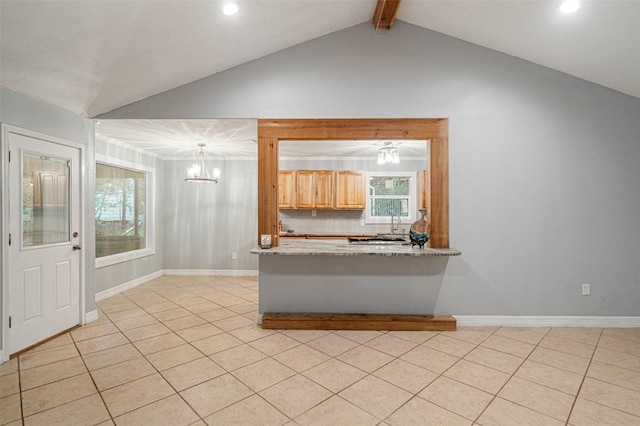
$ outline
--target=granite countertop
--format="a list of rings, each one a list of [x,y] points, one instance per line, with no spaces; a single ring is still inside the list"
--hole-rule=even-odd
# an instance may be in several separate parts
[[[319,255],[352,256],[372,255],[377,256],[412,256],[416,257],[437,256],[457,256],[462,254],[459,250],[451,249],[441,249],[427,248],[421,249],[417,246],[405,245],[354,245],[350,244],[346,241],[323,241],[294,240],[290,241],[281,241],[280,247],[275,247],[268,249],[262,249],[258,247],[251,250],[251,253],[261,255]]]
[[[299,232],[295,232],[291,233],[287,232],[283,232],[279,233],[279,237],[319,237],[317,238],[326,237],[370,237],[376,234],[372,233],[355,233],[357,234],[340,232],[333,233],[313,233],[305,232],[307,233]]]

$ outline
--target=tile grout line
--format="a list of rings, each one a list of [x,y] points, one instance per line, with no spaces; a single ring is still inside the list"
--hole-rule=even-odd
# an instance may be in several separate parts
[[[408,400],[402,404],[384,418],[385,419],[378,420],[377,424],[383,424],[391,416],[411,401],[417,398],[421,398],[418,394],[433,384],[437,380],[444,377],[444,374],[456,365],[473,351],[480,347],[485,341],[505,327],[499,327],[491,331],[478,343],[466,341],[455,336],[448,336],[444,333],[438,333],[417,344],[411,348],[399,355],[393,355],[370,346],[367,346],[368,343],[377,338],[385,335],[389,335],[389,331],[380,331],[382,334],[361,342],[338,334],[334,331],[328,331],[327,335],[332,334],[336,336],[344,338],[356,344],[356,346],[337,355],[332,356],[311,346],[309,346],[309,343],[327,336],[325,335],[317,337],[308,341],[302,341],[288,335],[282,330],[278,330],[275,332],[282,336],[295,340],[296,344],[294,347],[285,349],[283,350],[279,349],[274,353],[270,355],[259,349],[253,347],[251,343],[274,336],[275,333],[247,341],[243,339],[238,339],[242,342],[238,345],[221,351],[214,352],[212,355],[207,355],[201,350],[195,347],[193,343],[202,339],[191,341],[187,341],[177,333],[182,330],[174,330],[166,325],[165,321],[172,321],[174,318],[168,320],[162,321],[157,318],[143,307],[143,305],[148,298],[141,292],[139,298],[137,293],[132,295],[133,299],[123,293],[123,295],[126,302],[131,303],[140,309],[146,314],[152,317],[160,324],[161,324],[169,330],[166,334],[176,336],[185,342],[184,344],[194,349],[200,355],[204,356],[196,359],[208,359],[217,365],[218,365],[211,357],[215,354],[237,347],[242,348],[240,347],[252,348],[266,357],[259,360],[269,359],[293,371],[293,375],[269,385],[267,388],[263,389],[259,392],[252,389],[234,375],[234,371],[255,364],[260,361],[254,361],[244,366],[237,368],[232,371],[223,368],[219,365],[224,373],[217,377],[228,374],[238,380],[250,389],[251,393],[247,396],[236,401],[231,404],[217,410],[213,413],[205,417],[208,417],[216,413],[221,412],[254,396],[255,395],[262,401],[267,404],[290,421],[295,422],[295,419],[313,410],[317,407],[335,396],[349,404],[373,416],[377,419],[379,418],[359,404],[350,401],[339,395],[339,393],[367,378],[374,378],[379,379],[391,385],[407,391],[411,394]],[[415,392],[403,388],[383,378],[376,376],[375,373],[379,371],[394,361],[400,360],[402,356],[418,347],[422,346],[430,340],[437,336],[443,336],[462,341],[463,342],[472,344],[474,347],[460,356],[454,355],[457,359],[452,365],[445,369],[441,373],[437,373],[435,378]],[[303,412],[298,414],[294,417],[290,417],[277,407],[264,398],[260,393],[296,376],[302,377],[309,380],[329,392],[329,396],[315,403]],[[199,296],[195,291],[195,287],[192,291],[191,287],[203,285],[214,287],[213,286],[220,284],[220,281],[215,281],[207,283],[195,282],[188,285],[178,286],[171,283],[162,283],[161,293],[156,292],[157,289],[147,288],[144,290],[153,294],[153,296],[157,296],[181,309],[189,312],[188,316],[192,315],[205,321],[205,323],[200,325],[209,324],[216,328],[216,324],[201,317],[202,312],[198,313],[193,312],[188,308],[196,305],[190,304],[194,301],[186,296],[181,302],[190,305],[187,307],[177,302],[172,299],[172,291],[176,291],[177,294],[189,293],[191,296],[200,297],[208,303],[216,304],[222,309],[230,310],[234,314],[233,317],[242,317],[250,319],[246,314],[251,314],[251,312],[243,313],[237,312],[229,308],[233,306],[240,305],[246,303],[257,304],[255,302],[225,291],[221,289],[216,289],[219,291],[234,297],[245,300],[245,302],[227,306],[218,305],[213,297],[209,299],[203,296]],[[330,360],[334,360],[339,362],[343,362],[347,365],[365,374],[364,376],[336,392],[334,392],[312,379],[306,376],[304,373]],[[299,348],[304,347],[318,351],[325,355],[329,355],[327,359],[319,363],[315,364],[300,371],[291,367],[275,358],[276,356],[292,349]],[[364,348],[376,351],[391,357],[391,359],[380,366],[377,367],[369,373],[357,366],[341,360],[337,358],[348,352],[358,348]],[[204,422],[204,418],[187,402],[171,383],[167,380],[159,369],[152,363],[149,360],[146,355],[142,353],[140,349],[137,348],[135,344],[114,322],[110,320],[109,315],[102,312],[102,313],[110,323],[114,326],[118,333],[124,336],[126,340],[136,351],[142,358],[152,366],[154,373],[151,374],[158,374],[170,387],[173,390],[174,394],[149,403],[122,414],[121,416],[127,414],[156,403],[177,394],[186,405],[190,409],[194,412],[199,420]],[[491,399],[488,403],[476,418],[475,420],[470,420],[475,424],[491,405],[498,397],[498,395],[510,380],[514,378],[518,372],[523,368],[524,363],[529,360],[533,362],[536,362],[530,359],[534,351],[538,348],[544,348],[554,352],[558,350],[554,348],[540,346],[540,344],[545,338],[551,334],[554,328],[550,327],[539,341],[534,345],[532,349],[525,358],[521,358],[521,361],[519,365],[513,372],[508,375],[508,379],[506,381],[497,392],[493,394]],[[576,395],[573,399],[573,403],[564,425],[568,425],[579,395],[595,356],[595,352],[598,348],[600,342],[604,335],[604,331],[601,329],[598,336],[598,340],[591,354],[587,368],[582,375],[582,379]],[[106,409],[111,421],[115,421],[111,414],[111,413],[102,396],[102,392],[98,390],[91,371],[90,372],[85,361],[85,354],[79,353],[86,370],[89,374],[96,390],[100,395],[100,397]],[[22,389],[21,364],[18,359],[18,369],[19,387],[21,418],[22,423],[24,426],[25,421],[22,403]],[[225,329],[221,329],[220,335],[230,336],[236,338],[232,333],[232,332],[246,327],[244,326],[239,327],[227,330]],[[434,404],[450,413],[463,417],[462,415],[440,406],[433,402],[427,400],[429,403]],[[80,352],[78,346],[79,343],[71,336],[70,337],[77,352]],[[470,360],[465,360],[471,363],[480,365],[493,370],[502,371]],[[444,354],[451,355],[449,352],[445,352],[439,349],[428,347],[430,349]],[[177,365],[169,368],[174,368],[191,362],[194,360],[190,361],[181,362]],[[469,385],[450,378],[449,379],[473,388],[478,389],[474,386]],[[533,411],[550,418],[554,418],[538,411],[534,410]],[[411,364],[431,372],[433,372],[427,368],[417,366],[416,364],[410,363]],[[242,287],[237,283],[226,281],[232,285]],[[520,339],[513,339],[510,337],[504,336],[503,337],[520,342]],[[553,367],[564,371],[572,371],[559,367]],[[114,311],[113,313],[126,311],[126,309]],[[535,382],[531,382],[545,387],[546,385]],[[550,364],[542,363],[544,366],[552,367]],[[148,339],[146,338],[136,341],[137,343]],[[585,340],[577,339],[576,342],[580,343]],[[197,326],[189,326],[185,330],[190,329]],[[106,350],[112,349],[121,345],[104,349]],[[186,389],[188,389],[200,385],[200,383]],[[569,354],[569,352],[559,351],[564,354]],[[402,339],[409,342],[416,343],[407,339]],[[115,366],[121,363],[117,363],[107,367]],[[522,407],[529,408],[520,404],[515,404]],[[153,352],[152,354],[163,352],[162,351]],[[499,351],[498,352],[508,354],[507,352]],[[481,346],[489,349],[496,350],[488,347]],[[148,338],[149,339],[158,336],[152,336]],[[173,348],[162,349],[164,350],[168,350]],[[609,383],[609,381],[605,381],[604,383]],[[94,338],[102,337],[101,335]],[[154,305],[146,305],[150,307]],[[183,318],[184,317],[179,317],[176,319]],[[570,337],[569,340],[574,341]],[[117,302],[112,305],[117,305]],[[401,339],[402,337],[395,336]],[[525,380],[530,381],[530,380],[522,378]],[[548,388],[551,389],[558,390],[553,388]],[[563,345],[562,347],[567,350]],[[612,409],[612,407],[606,407]],[[161,310],[160,312],[165,312]],[[206,339],[207,337],[202,338]],[[47,410],[42,411],[46,412]]]
[[[416,365],[409,361],[404,361],[415,366],[437,374],[436,378],[421,388],[416,392],[407,391],[413,395],[409,399],[399,406],[384,418],[380,420],[380,423],[386,422],[390,417],[408,404],[408,403],[416,398],[423,399],[418,394],[422,392],[434,382],[445,375],[443,374],[454,366],[474,349],[469,351],[466,354],[459,358],[455,355],[450,354],[430,347],[424,346],[424,343],[438,336],[445,336],[440,330],[437,333],[418,344],[409,350],[400,355],[395,357],[394,360],[399,360],[402,356],[418,347],[423,346],[426,348],[448,355],[457,357],[458,360],[442,372],[438,373],[423,367]],[[347,388],[352,386],[367,377],[372,376],[378,378],[374,373],[394,361],[391,361],[378,368],[361,379],[348,386]],[[427,402],[435,405],[459,417],[464,417],[459,414],[454,412],[431,401],[425,400]],[[379,379],[406,391],[408,390],[402,388],[397,385],[382,378]],[[480,343],[463,342],[475,345],[473,349],[477,348],[480,344]],[[488,337],[482,340],[484,341],[492,334],[498,330],[494,330]],[[377,418],[373,413],[366,411],[368,413]],[[355,405],[346,399],[344,400],[354,405]],[[362,406],[357,408],[359,408],[363,410]],[[374,340],[372,338],[368,341]]]
[[[77,343],[70,332],[69,336],[73,343],[84,365],[98,394],[106,410],[109,417],[113,422],[113,418],[114,419],[108,406],[105,401],[101,391],[100,391],[88,366],[85,360],[83,355],[77,346]]]
[[[162,379],[166,381],[169,386],[179,395],[179,393],[164,377],[160,372],[146,357],[135,345],[135,344],[120,328],[117,324],[110,319],[108,314],[105,313],[105,315],[112,325],[117,328],[119,333],[123,335],[128,342],[140,355],[145,361],[149,363],[156,373],[154,374],[159,374]],[[163,323],[153,316],[153,315],[149,313],[140,305],[123,293],[123,297],[127,298],[128,301],[134,304],[139,308],[143,310],[146,314],[150,315],[160,323]],[[124,413],[121,413],[118,417],[122,416],[162,400],[169,397],[168,396],[156,401],[154,401]],[[111,413],[107,404],[102,395],[102,391],[98,390],[100,394],[102,400],[109,413],[111,420],[115,422],[115,419]],[[107,390],[114,389],[125,384],[130,383],[139,379],[134,379],[134,380],[120,384],[109,389],[104,389]],[[122,362],[103,367],[103,368],[107,368],[112,367],[131,360],[122,361]],[[198,416],[200,420],[203,420],[193,408],[187,404],[194,412]],[[127,344],[127,343],[123,344],[118,346],[123,346]],[[93,381],[93,376],[90,371],[90,373]],[[141,327],[135,327],[131,329],[140,328]],[[94,385],[98,388],[94,380]],[[142,377],[143,378],[148,377],[151,375]],[[153,336],[149,338],[157,337],[158,336]],[[104,350],[112,349],[113,348],[108,348]],[[123,312],[121,311],[114,311],[117,312]],[[101,370],[97,369],[93,371]],[[144,338],[140,340],[145,340]]]
[[[149,363],[156,372],[171,388],[180,399],[195,413],[199,420],[207,424],[203,417],[199,414],[197,410],[189,404],[180,393],[162,374],[160,370],[151,362],[147,358],[135,345],[135,343],[129,339],[129,337],[122,333],[132,346],[137,350],[147,363]],[[143,307],[125,295],[130,301],[160,322],[160,323],[164,325],[164,323],[156,318],[151,314]],[[139,409],[150,405],[162,400],[170,397],[171,395],[156,401],[154,401],[141,407],[139,407],[126,413],[121,414],[121,416],[135,411]],[[196,348],[191,345],[190,342],[187,342],[189,345],[199,352],[205,357],[208,357]],[[175,332],[167,327],[170,331],[168,334],[172,333],[179,337]],[[111,418],[113,419],[115,423],[115,419]]]
[[[477,422],[481,416],[496,398],[498,398],[498,395],[512,378],[516,377],[517,372],[521,369],[525,362],[529,359],[531,355],[544,339],[546,337],[550,334],[553,327],[549,327],[548,331],[545,334],[534,346],[534,347],[529,353],[523,360],[518,367],[495,395],[491,402],[487,405],[480,415],[476,418],[475,422]],[[524,406],[522,404],[507,400],[508,401],[514,404],[530,410],[552,419],[556,419],[555,418],[545,413],[543,413],[532,408]],[[532,382],[532,383],[544,386],[538,383]],[[567,419],[570,417],[568,415]],[[575,396],[574,399],[575,402]]]
[[[599,344],[601,338],[604,331],[604,329],[601,329],[596,343],[584,373],[579,387],[577,391],[572,405],[569,412],[565,425],[569,425],[569,421],[570,419],[583,386],[592,363]]]
[[[179,391],[163,376],[161,371],[157,369],[157,367],[147,359],[146,355],[145,355],[141,353],[142,357],[148,362],[149,362],[156,371],[168,384],[185,403],[199,418],[199,420],[201,420],[206,423],[204,419],[195,409],[195,408],[190,405],[188,401],[186,401]],[[264,398],[257,392],[247,386],[247,388],[251,390],[252,394],[235,402],[232,404],[230,406],[234,405],[251,397],[255,395],[259,397],[264,400]],[[210,359],[210,356],[204,353],[198,349],[191,345],[191,342],[186,342],[186,344],[188,344],[193,348],[203,355],[203,359],[204,358]],[[142,309],[148,314],[152,315],[155,319],[155,316],[146,311],[146,309],[127,296],[125,295],[130,301],[138,306]],[[272,405],[272,404],[265,400],[266,404],[267,403],[275,409],[282,413],[286,418],[292,421],[294,419],[292,419],[284,413],[283,413],[276,407]],[[243,382],[234,375],[231,371],[227,371],[227,370],[221,367],[225,372],[225,374],[229,374],[237,380],[238,380],[246,386]],[[170,332],[165,334],[174,334],[179,337],[180,337],[176,332],[168,327],[171,331]],[[220,409],[210,414],[211,415],[215,414],[216,413],[229,407],[229,406],[227,406]],[[228,331],[222,330],[223,333],[219,333],[222,334],[226,334],[231,335]],[[185,362],[169,368],[173,368],[187,363],[189,362]],[[182,308],[188,311],[189,310],[186,306],[178,305]],[[188,389],[192,388],[201,384],[202,383],[198,383],[186,389]],[[243,316],[237,312],[231,311],[234,312],[235,316]],[[215,326],[215,325],[203,318],[202,318],[207,323],[211,324]],[[267,357],[271,358],[270,356],[258,350],[258,351],[262,353]],[[166,326],[163,321],[159,320],[156,318],[159,322]],[[199,315],[192,312],[191,313],[191,314],[199,317]],[[241,344],[245,345],[248,345],[248,342],[244,342]],[[151,403],[146,405],[144,406],[146,406],[154,403],[158,401],[155,401]],[[133,346],[135,347],[135,346],[134,342],[130,341]],[[141,408],[143,407],[137,407],[136,410]],[[221,375],[217,377],[220,377],[224,375],[224,374]],[[278,362],[278,361],[274,359],[274,361]],[[211,360],[211,361],[215,363],[215,361]],[[157,353],[162,351],[157,351],[159,352],[154,352]],[[215,305],[215,302],[211,302],[214,303]],[[217,362],[216,365],[218,365]],[[247,364],[250,365],[252,364]]]
[[[438,375],[434,380],[424,386],[418,391],[414,393],[412,397],[402,404],[380,422],[384,422],[395,413],[405,406],[411,401],[416,398],[422,399],[427,402],[435,405],[455,415],[471,421],[475,423],[475,421],[464,417],[460,414],[453,411],[434,402],[422,398],[418,394],[422,392],[437,380],[443,377],[461,384],[478,390],[487,393],[488,392],[478,388],[459,381],[455,379],[444,376],[445,373],[456,365],[468,355],[472,351],[481,346],[481,344],[498,331],[502,327],[498,327],[478,343],[470,342],[444,334],[440,331],[435,334],[408,351],[406,351],[403,355],[420,346],[451,356],[458,358],[457,361],[440,373],[435,372],[426,368],[414,364],[409,361],[405,361],[415,366],[434,373]],[[462,342],[474,345],[473,349],[466,352],[466,353],[459,357],[435,348],[424,346],[425,343],[438,336],[442,336],[452,338]],[[495,370],[494,368],[478,364],[472,361],[467,361],[481,366]],[[368,375],[372,375],[382,367],[381,367]],[[401,355],[394,359],[401,359]],[[387,381],[389,383],[398,387],[398,386]]]
[[[18,356],[16,361],[17,365],[18,372],[19,390],[19,394],[18,392],[19,397],[20,407],[21,422],[22,426],[26,425],[25,424],[25,419],[23,403],[22,390],[21,364],[20,360],[20,356]]]
[[[468,353],[459,358],[456,362],[446,369],[441,373],[439,375],[434,381],[442,377],[445,377],[449,379],[481,391],[487,392],[483,390],[459,381],[455,379],[444,376],[444,374],[456,365],[462,360],[463,360],[466,355],[472,351],[469,351]],[[497,395],[502,388],[496,392],[491,400],[476,418],[476,419],[471,421],[475,424],[482,414],[486,409],[493,401],[497,396]],[[501,329],[503,327],[499,327],[492,332],[484,339],[474,347],[474,349],[478,348],[483,343]],[[445,407],[443,407],[433,402],[427,401],[442,408],[458,416],[463,417],[459,414],[452,411]],[[425,386],[420,392],[427,388],[432,382]],[[416,393],[416,397],[420,397]],[[471,360],[466,362],[472,362]],[[491,368],[490,366],[486,368]],[[497,351],[500,352],[502,351]],[[478,363],[473,363],[476,364]],[[480,365],[482,364],[477,364]]]
[[[528,358],[533,351],[537,345],[537,343],[529,353],[526,358],[522,359],[522,361],[518,367],[509,377],[501,387],[493,395],[491,399],[485,407],[481,411],[476,417],[473,421],[473,424],[476,424],[478,421],[486,411],[489,406],[498,398],[498,395],[510,380],[514,377],[516,373],[521,367]],[[492,333],[491,336],[487,337],[483,342],[487,340],[487,339],[492,336],[501,329],[504,327],[500,327]],[[509,355],[516,356],[505,352],[490,348],[487,348]],[[476,346],[478,347],[481,346],[481,343]],[[550,330],[544,335],[546,336]],[[519,340],[511,339],[519,342]],[[473,362],[472,360],[467,362]],[[524,343],[529,343],[527,342],[521,342]],[[543,339],[541,337],[540,341]]]

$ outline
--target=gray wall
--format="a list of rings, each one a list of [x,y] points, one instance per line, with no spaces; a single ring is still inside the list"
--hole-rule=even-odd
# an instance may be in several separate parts
[[[18,92],[0,86],[0,122],[83,145],[84,149],[83,165],[84,169],[83,190],[82,188],[85,209],[84,214],[86,218],[83,231],[85,239],[83,250],[85,257],[85,303],[86,313],[95,309],[95,278],[94,269],[95,245],[93,237],[94,233],[94,223],[91,219],[94,215],[94,155],[93,146],[94,128],[93,121],[53,105],[45,103]],[[0,301],[0,343],[3,326],[2,300]],[[0,278],[2,272],[0,268]]]
[[[185,182],[186,172],[192,161],[182,161],[174,160],[165,162],[164,197],[166,206],[164,212],[165,248],[164,269],[206,270],[258,270],[258,257],[250,254],[250,249],[254,247],[257,236],[257,159],[237,160],[225,159],[221,167],[221,180],[216,184],[197,184]],[[234,251],[237,255],[237,260],[231,259]],[[209,168],[214,165],[206,163]]]
[[[640,166],[640,100],[543,67],[398,21],[391,31],[375,32],[368,22],[299,45],[106,114],[111,118],[130,118],[445,117],[450,118],[450,208],[451,246],[463,251],[463,256],[449,260],[439,297],[437,311],[471,315],[640,315]],[[580,296],[581,283],[592,284],[592,296]]]
[[[96,292],[100,292],[145,276],[163,269],[164,251],[164,233],[163,218],[165,207],[164,174],[164,161],[154,157],[113,144],[106,143],[100,140],[96,140],[95,149],[97,155],[101,155],[155,169],[155,197],[154,201],[155,217],[155,255],[143,257],[96,269]],[[95,218],[95,210],[92,210],[91,219]]]

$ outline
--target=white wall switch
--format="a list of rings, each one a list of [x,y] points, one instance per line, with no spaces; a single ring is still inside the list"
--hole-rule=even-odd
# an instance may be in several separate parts
[[[237,258],[237,254],[236,252],[232,252],[232,257],[231,255],[232,260],[236,260]]]
[[[587,296],[590,295],[590,284],[582,284],[582,294],[583,296]]]

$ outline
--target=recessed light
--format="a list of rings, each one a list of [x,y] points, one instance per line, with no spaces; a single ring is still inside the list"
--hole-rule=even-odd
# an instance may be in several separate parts
[[[231,3],[225,3],[222,9],[224,14],[230,16],[230,15],[234,15],[238,12],[239,8],[237,4],[235,3],[229,2]]]
[[[580,4],[578,0],[567,0],[563,2],[562,2],[560,6],[560,11],[563,13],[567,14],[572,13],[578,10],[580,6]]]

